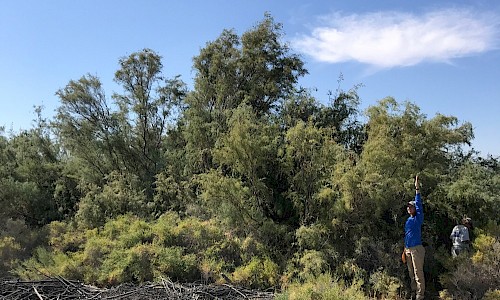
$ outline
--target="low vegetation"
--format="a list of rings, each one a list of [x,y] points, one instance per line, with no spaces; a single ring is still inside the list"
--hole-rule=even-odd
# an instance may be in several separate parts
[[[500,292],[499,253],[500,165],[497,157],[479,157],[472,147],[473,125],[440,113],[429,119],[416,104],[385,98],[361,113],[357,86],[345,91],[339,87],[325,99],[315,99],[307,89],[297,85],[299,78],[308,74],[301,59],[282,42],[282,28],[268,15],[257,25],[240,36],[228,29],[202,49],[193,61],[194,87],[190,91],[179,77],[163,78],[161,56],[149,48],[121,58],[115,80],[123,89],[107,97],[98,77],[87,74],[56,92],[61,102],[54,119],[45,119],[39,107],[34,127],[17,133],[0,130],[0,275],[28,280],[58,276],[106,288],[128,283],[158,282],[166,278],[176,282],[228,283],[248,288],[275,291],[277,299],[397,299],[409,296],[407,268],[400,262],[403,228],[406,218],[405,203],[413,198],[413,178],[419,173],[425,213],[423,237],[427,250],[425,270],[428,295],[445,299],[494,299]],[[474,220],[473,252],[453,260],[449,254],[451,229],[465,213]]]

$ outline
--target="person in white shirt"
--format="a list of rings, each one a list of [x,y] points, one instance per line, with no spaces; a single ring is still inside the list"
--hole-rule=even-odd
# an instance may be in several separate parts
[[[471,218],[465,217],[462,220],[462,224],[456,225],[453,229],[451,233],[450,238],[452,241],[451,254],[453,257],[457,257],[461,253],[468,251],[471,243],[469,231],[472,230],[472,222]]]

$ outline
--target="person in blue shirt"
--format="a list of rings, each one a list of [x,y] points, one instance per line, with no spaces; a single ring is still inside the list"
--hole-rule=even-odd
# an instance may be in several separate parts
[[[416,294],[416,300],[424,299],[425,286],[424,271],[424,265],[425,249],[422,244],[422,234],[421,230],[424,218],[423,206],[419,188],[418,174],[415,179],[415,187],[416,191],[415,200],[407,203],[407,211],[409,215],[404,228],[405,234],[404,243],[405,241],[404,258],[406,262],[411,281],[411,286],[412,292]]]

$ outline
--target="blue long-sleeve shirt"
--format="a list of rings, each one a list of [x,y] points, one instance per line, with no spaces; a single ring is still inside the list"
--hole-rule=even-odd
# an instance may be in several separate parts
[[[421,227],[423,223],[424,216],[422,202],[421,198],[420,193],[417,193],[415,197],[415,204],[416,212],[415,216],[409,216],[405,224],[405,247],[407,248],[417,246],[422,244],[421,237],[422,237],[421,232]]]

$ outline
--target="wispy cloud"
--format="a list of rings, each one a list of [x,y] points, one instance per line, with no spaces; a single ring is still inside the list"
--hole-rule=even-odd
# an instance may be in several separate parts
[[[314,28],[309,35],[300,36],[292,41],[292,46],[297,50],[311,56],[319,61],[334,63],[350,61],[355,61],[379,68],[389,68],[399,66],[411,66],[425,61],[448,62],[454,58],[464,57],[488,51],[494,49],[498,41],[499,17],[492,14],[475,12],[470,10],[448,9],[430,12],[422,15],[397,12],[380,12],[361,15],[356,14],[348,15],[334,14],[321,18],[323,26]]]

